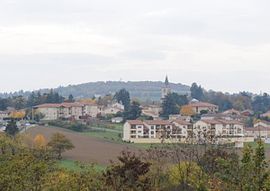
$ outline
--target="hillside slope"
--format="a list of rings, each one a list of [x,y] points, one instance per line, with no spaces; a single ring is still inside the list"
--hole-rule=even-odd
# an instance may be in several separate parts
[[[75,85],[71,85],[64,87],[60,87],[53,89],[61,95],[67,97],[71,94],[76,98],[87,98],[92,97],[95,95],[100,95],[113,94],[122,88],[127,89],[130,93],[132,98],[137,98],[141,100],[154,100],[152,101],[160,100],[161,94],[161,89],[164,85],[164,83],[159,81],[157,82],[149,81],[127,82],[111,81],[106,82],[92,82],[81,84]],[[174,83],[170,83],[170,86],[173,91],[182,94],[188,94],[190,87],[179,83],[178,84]],[[21,92],[17,92],[10,94],[0,94],[0,97],[4,97],[18,95],[28,96],[31,92],[25,92],[19,91]],[[41,89],[40,92],[43,93],[50,91],[50,89]]]

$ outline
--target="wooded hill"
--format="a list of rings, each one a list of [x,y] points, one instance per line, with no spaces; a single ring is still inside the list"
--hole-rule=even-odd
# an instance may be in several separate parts
[[[76,98],[87,98],[92,97],[95,95],[100,95],[113,94],[123,88],[129,91],[132,98],[137,98],[141,100],[150,100],[155,101],[160,100],[161,94],[161,89],[164,85],[164,82],[158,81],[145,81],[131,82],[110,81],[106,82],[92,82],[81,84],[75,85],[71,85],[64,87],[60,86],[60,87],[54,89],[54,91],[67,98],[71,94]],[[170,86],[173,91],[180,94],[186,94],[190,92],[190,87],[179,83],[170,83]],[[8,93],[0,93],[0,97],[4,98],[7,97],[21,95],[25,96],[29,96],[31,92],[27,92],[19,91],[20,92]],[[50,89],[42,89],[40,90],[36,90],[42,93],[46,93],[50,91]]]

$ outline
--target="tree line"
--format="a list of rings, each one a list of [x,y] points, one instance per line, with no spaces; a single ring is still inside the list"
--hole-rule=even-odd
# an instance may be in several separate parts
[[[269,162],[266,159],[264,145],[262,141],[258,140],[256,146],[246,145],[243,150],[234,149],[231,145],[215,145],[210,143],[199,145],[190,143],[185,145],[177,144],[165,144],[151,147],[136,154],[128,150],[123,151],[118,158],[104,169],[100,171],[94,168],[94,164],[88,163],[79,163],[79,170],[70,170],[59,166],[59,160],[61,160],[63,152],[74,147],[71,141],[61,134],[56,134],[47,142],[43,135],[37,135],[31,142],[24,134],[17,134],[13,136],[4,133],[0,133],[0,190],[12,191],[15,190],[24,190],[41,191],[45,190],[58,191],[88,190],[99,191],[176,191],[180,190],[187,191],[265,191],[270,190]]]
[[[5,110],[9,107],[12,107],[16,109],[20,109],[29,108],[40,104],[49,103],[61,103],[64,101],[73,102],[74,100],[73,96],[71,95],[70,94],[68,98],[65,98],[52,90],[48,93],[44,93],[42,94],[39,92],[32,92],[28,97],[24,97],[20,95],[6,98],[0,98],[0,110]]]

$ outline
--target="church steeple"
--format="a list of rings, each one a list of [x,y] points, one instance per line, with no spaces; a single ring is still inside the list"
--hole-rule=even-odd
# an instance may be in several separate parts
[[[168,77],[166,74],[165,83],[166,87],[170,86],[169,85],[169,82]]]
[[[166,74],[165,83],[165,88],[163,85],[163,88],[161,90],[161,101],[163,102],[167,95],[168,95],[172,92],[171,91],[169,84],[168,76]]]

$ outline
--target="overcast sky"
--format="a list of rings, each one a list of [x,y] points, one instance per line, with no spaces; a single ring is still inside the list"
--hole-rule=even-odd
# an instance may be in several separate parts
[[[230,92],[249,91],[257,93],[264,91],[270,93],[270,26],[269,22],[270,14],[270,0],[264,0],[141,0],[0,0],[0,92],[20,90],[28,90],[94,81],[123,80],[123,81],[164,80],[166,74],[168,74],[170,81],[189,85],[195,81],[207,89],[221,90]]]

